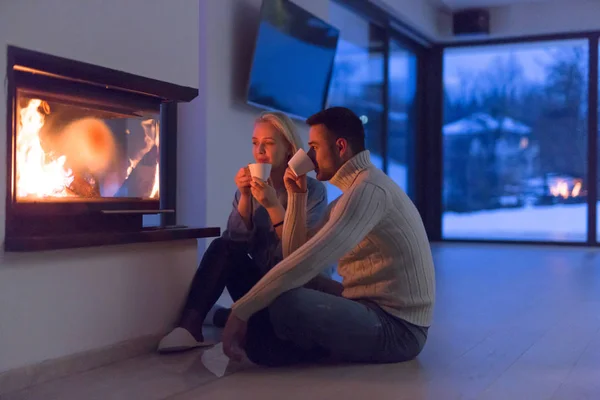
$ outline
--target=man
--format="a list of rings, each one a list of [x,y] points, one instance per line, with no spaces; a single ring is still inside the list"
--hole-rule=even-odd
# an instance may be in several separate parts
[[[260,280],[247,294],[234,304],[223,334],[224,350],[230,358],[240,360],[244,350],[250,360],[260,365],[275,366],[332,358],[340,361],[381,363],[406,361],[415,358],[423,348],[431,322],[435,297],[435,274],[429,242],[419,214],[409,197],[388,177],[371,163],[369,153],[365,148],[364,128],[359,118],[347,108],[334,107],[315,114],[307,120],[309,127],[309,155],[315,163],[317,179],[327,181],[341,189],[343,194],[330,205],[325,217],[314,232],[306,232],[306,177],[297,178],[289,169],[285,177],[288,199],[282,242],[285,258]],[[342,284],[317,276],[321,271],[337,261]]]

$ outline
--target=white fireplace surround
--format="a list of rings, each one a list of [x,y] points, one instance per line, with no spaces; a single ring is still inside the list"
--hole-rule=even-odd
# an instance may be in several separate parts
[[[49,360],[114,345],[118,343],[161,333],[170,327],[182,302],[197,263],[197,244],[195,239],[171,243],[102,247],[97,249],[60,251],[34,254],[3,254],[0,249],[0,373]],[[0,81],[4,82],[6,67],[6,45],[9,44],[141,75],[186,86],[198,87],[198,46],[199,2],[194,0],[157,1],[129,0],[125,2],[116,0],[84,2],[65,0],[0,2]],[[6,165],[6,94],[3,90],[0,99],[0,202],[0,243],[4,238],[4,212]],[[203,225],[205,209],[197,209],[188,214],[189,224]],[[190,194],[189,202],[201,202],[198,191]],[[184,145],[186,135],[192,132],[188,124],[181,134]]]

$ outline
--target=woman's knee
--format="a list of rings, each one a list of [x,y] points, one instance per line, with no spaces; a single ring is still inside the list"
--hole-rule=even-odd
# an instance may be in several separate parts
[[[205,254],[211,253],[214,252],[224,253],[227,249],[229,240],[225,238],[221,237],[218,237],[211,242],[205,252]]]

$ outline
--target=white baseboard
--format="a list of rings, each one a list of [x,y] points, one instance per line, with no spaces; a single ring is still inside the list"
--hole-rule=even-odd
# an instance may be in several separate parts
[[[162,335],[148,335],[118,343],[110,346],[74,354],[56,359],[47,360],[40,363],[11,370],[0,372],[0,395],[20,390],[49,381],[65,377],[145,354],[155,350]]]

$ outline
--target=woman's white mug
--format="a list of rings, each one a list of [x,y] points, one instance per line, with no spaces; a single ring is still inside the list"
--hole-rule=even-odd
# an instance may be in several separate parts
[[[265,163],[253,163],[248,165],[250,172],[250,173],[253,178],[255,177],[260,179],[264,181],[267,181],[270,176],[271,168],[271,164]]]

